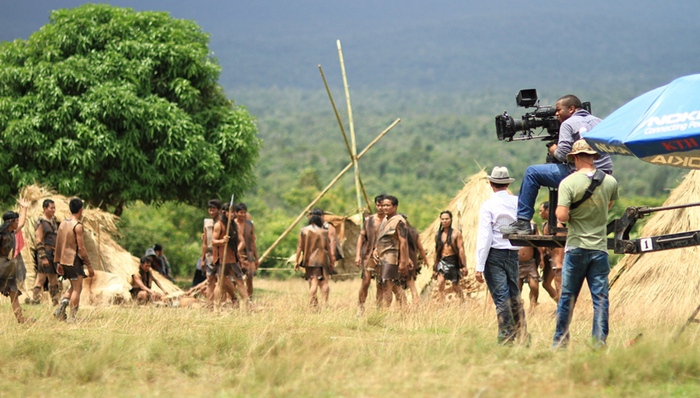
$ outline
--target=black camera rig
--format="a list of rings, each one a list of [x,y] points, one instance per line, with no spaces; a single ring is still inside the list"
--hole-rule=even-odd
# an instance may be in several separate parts
[[[547,142],[547,147],[558,142],[560,123],[556,115],[556,108],[550,105],[544,106],[539,105],[536,89],[523,89],[516,95],[516,102],[517,106],[526,108],[535,107],[535,111],[526,113],[518,120],[508,115],[507,111],[502,114],[495,117],[496,130],[498,140],[507,142],[540,139]],[[547,153],[546,163],[562,163],[549,153]],[[591,111],[590,102],[584,102],[582,107],[590,112]],[[534,131],[541,128],[540,132]]]

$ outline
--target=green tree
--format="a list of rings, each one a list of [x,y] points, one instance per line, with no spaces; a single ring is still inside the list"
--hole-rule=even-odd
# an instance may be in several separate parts
[[[243,108],[228,100],[218,82],[220,67],[208,48],[209,37],[195,22],[175,19],[163,12],[135,12],[131,9],[89,4],[76,8],[51,12],[50,22],[28,39],[0,43],[0,168],[9,172],[0,174],[0,200],[6,199],[24,185],[37,181],[55,187],[60,193],[81,196],[104,209],[111,207],[120,215],[125,203],[138,200],[148,203],[174,200],[199,205],[212,196],[240,195],[254,185],[253,167],[261,147],[254,118]]]

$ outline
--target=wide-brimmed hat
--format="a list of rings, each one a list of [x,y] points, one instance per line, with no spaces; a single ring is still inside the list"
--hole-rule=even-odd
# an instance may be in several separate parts
[[[515,181],[515,179],[509,177],[509,173],[507,167],[501,167],[497,166],[493,168],[490,176],[486,177],[489,181],[497,184],[509,184]]]
[[[567,154],[567,162],[572,163],[575,161],[573,155],[583,153],[587,154],[594,155],[594,159],[597,160],[602,156],[597,152],[587,143],[585,139],[580,139],[575,141],[569,154]]]

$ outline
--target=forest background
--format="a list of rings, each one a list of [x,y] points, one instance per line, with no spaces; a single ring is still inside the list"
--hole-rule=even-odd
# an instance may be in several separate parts
[[[388,192],[400,198],[400,209],[418,229],[424,228],[462,187],[462,179],[482,169],[505,164],[517,180],[511,189],[516,194],[526,166],[543,161],[546,149],[541,141],[501,143],[495,137],[494,116],[506,110],[517,118],[525,111],[515,107],[514,96],[522,88],[537,88],[543,105],[552,105],[562,95],[572,93],[592,103],[593,113],[602,118],[634,97],[683,75],[697,72],[700,50],[696,44],[698,12],[693,2],[685,0],[663,5],[653,1],[592,2],[564,8],[560,2],[509,2],[385,1],[325,2],[318,0],[291,2],[266,0],[253,2],[202,1],[196,4],[176,1],[112,1],[111,5],[144,10],[169,11],[174,18],[193,19],[211,36],[210,47],[222,66],[221,82],[228,96],[258,118],[259,137],[265,142],[256,168],[257,186],[236,201],[246,201],[256,223],[259,253],[270,245],[306,205],[350,160],[316,65],[322,64],[345,126],[349,128],[335,40],[342,41],[349,81],[359,151],[397,117],[403,121],[360,161],[360,168],[369,196]],[[206,210],[172,202],[149,206],[137,202],[129,205],[122,215],[121,244],[138,257],[153,243],[162,243],[177,275],[191,276],[201,249],[200,232]],[[614,157],[616,177],[620,183],[622,198],[613,211],[618,215],[626,205],[659,205],[684,174],[683,170],[650,165],[633,158]],[[24,39],[47,23],[50,9],[75,7],[85,2],[36,0],[31,3],[9,0],[0,16],[0,40]],[[357,210],[352,176],[349,172],[318,206],[336,214],[350,214]],[[294,251],[296,238],[293,232],[272,255],[285,258]],[[285,266],[279,259],[270,259],[264,267]],[[222,201],[231,196],[221,191]]]

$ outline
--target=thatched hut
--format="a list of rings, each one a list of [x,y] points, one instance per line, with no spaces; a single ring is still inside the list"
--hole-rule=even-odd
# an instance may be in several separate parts
[[[85,229],[84,240],[86,248],[96,274],[94,278],[85,278],[81,303],[92,305],[105,305],[115,301],[131,299],[129,292],[129,282],[131,275],[137,272],[139,265],[139,259],[133,256],[119,245],[113,238],[117,234],[116,221],[117,217],[100,209],[86,208],[83,214],[83,222]],[[27,278],[25,282],[25,290],[29,290],[34,283],[35,277],[35,267],[34,252],[36,243],[34,226],[39,217],[43,215],[42,203],[46,198],[55,201],[56,211],[55,217],[59,222],[70,216],[68,204],[71,199],[36,185],[25,187],[20,193],[20,197],[30,202],[27,212],[27,220],[22,231],[25,242],[22,254],[27,270]],[[180,289],[161,275],[154,271],[158,279],[170,293],[180,293]],[[153,289],[158,291],[157,285]]]
[[[658,252],[625,256],[611,271],[611,311],[621,316],[639,320],[676,320],[686,318],[700,303],[700,250],[697,246]],[[657,212],[646,223],[639,234],[640,237],[654,236],[700,230],[700,206]],[[700,202],[700,171],[691,171],[676,189],[672,191],[664,206]]]
[[[451,211],[453,215],[453,228],[458,228],[463,236],[467,267],[469,274],[467,278],[463,278],[461,282],[462,287],[468,295],[473,295],[485,289],[485,285],[477,283],[474,278],[475,271],[476,245],[476,237],[479,220],[479,211],[483,203],[490,198],[493,192],[487,180],[487,173],[483,170],[467,178],[464,186],[461,190],[450,202],[445,209]],[[427,229],[421,233],[421,241],[429,258],[430,269],[424,271],[419,274],[416,282],[419,290],[423,294],[427,293],[431,284],[432,270],[435,251],[435,237],[440,225],[439,217],[436,218]],[[448,300],[455,297],[449,281],[447,281],[446,291]]]

